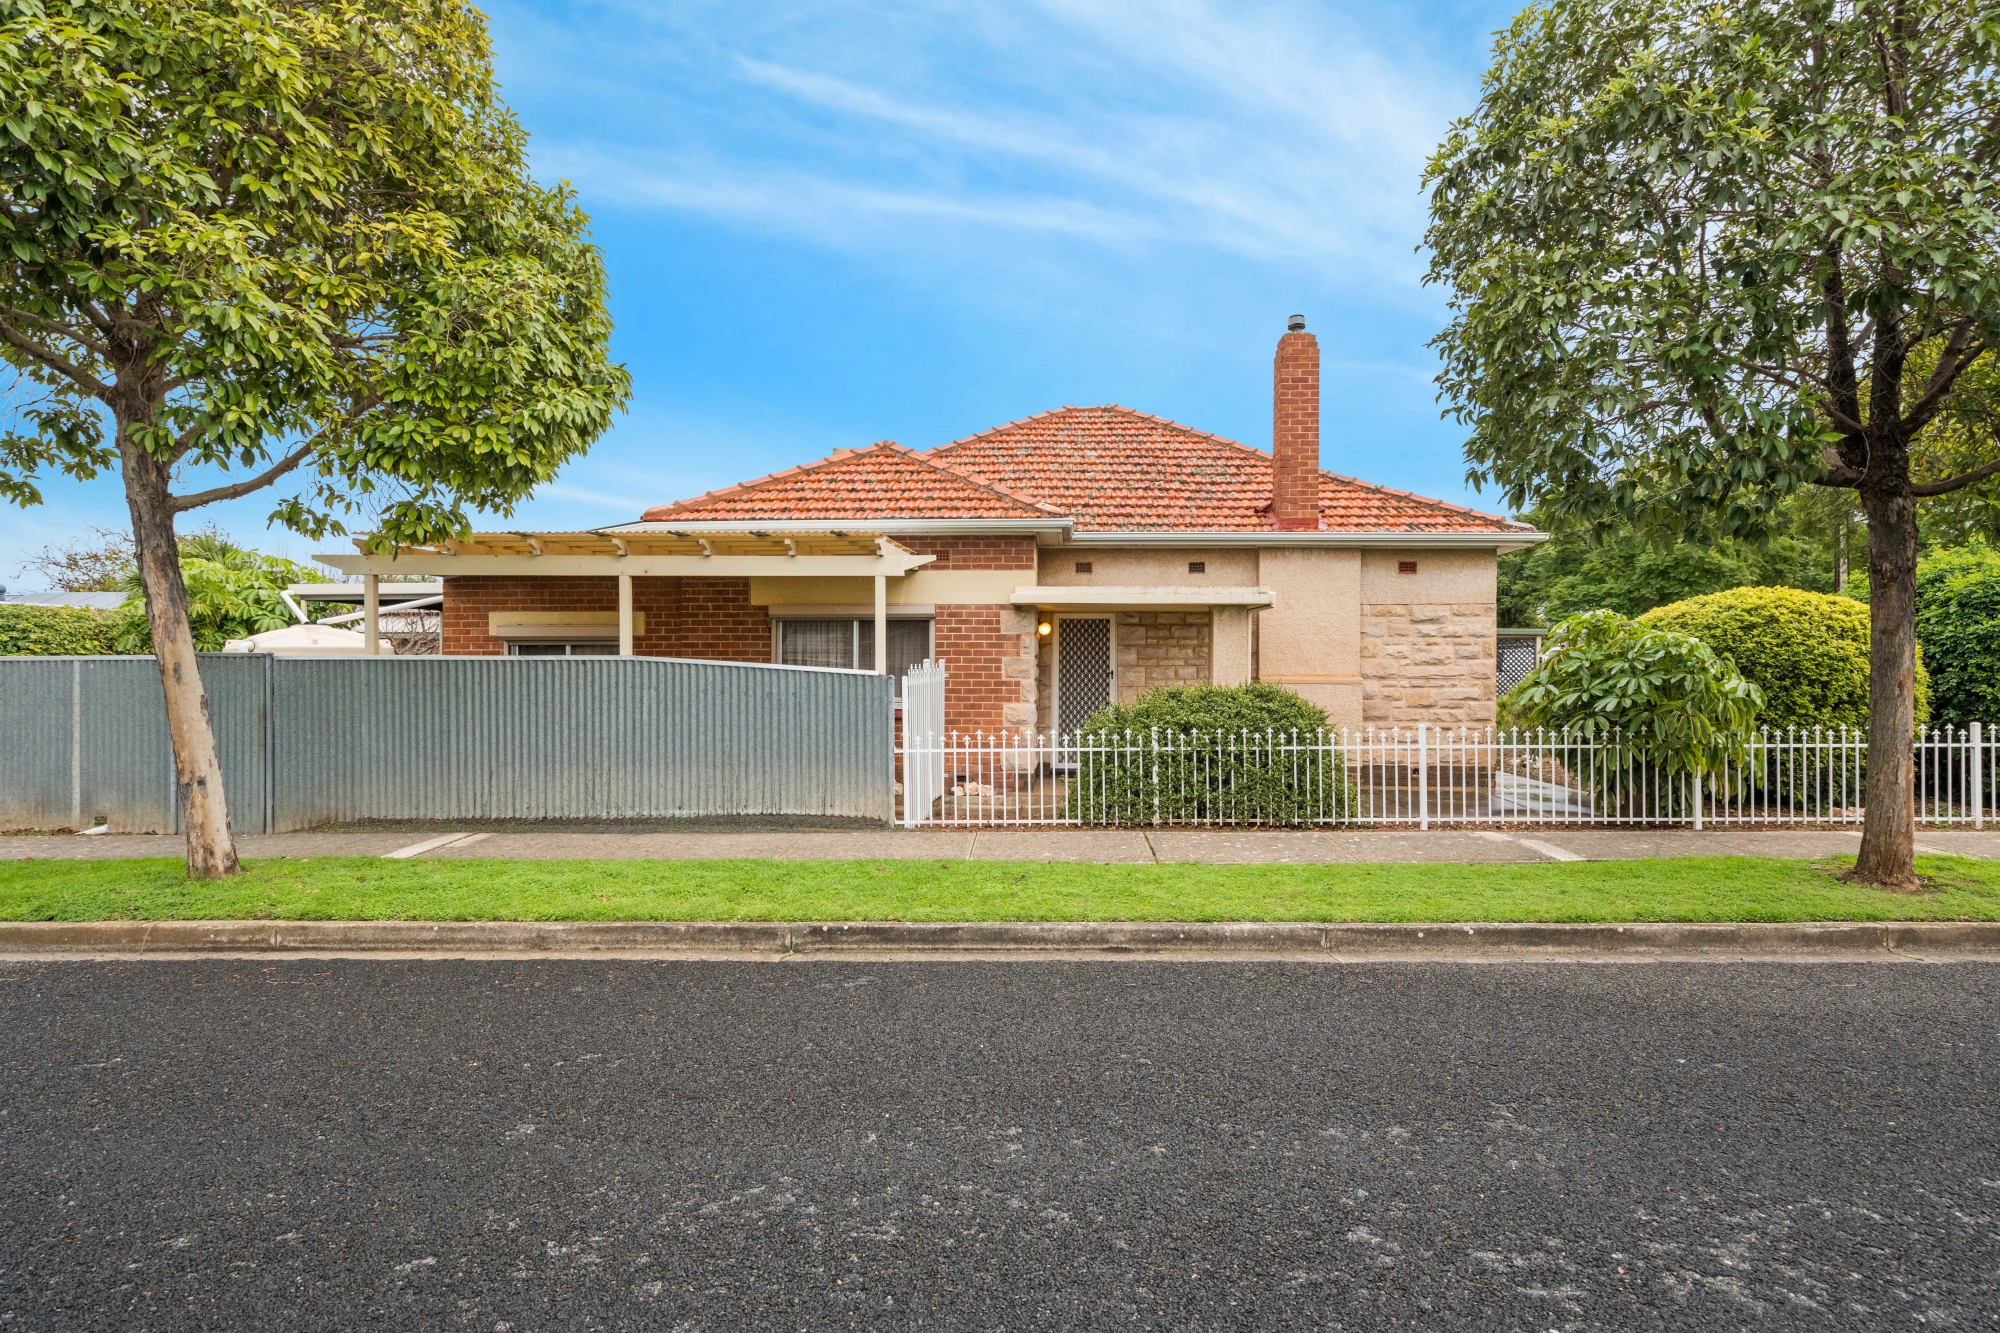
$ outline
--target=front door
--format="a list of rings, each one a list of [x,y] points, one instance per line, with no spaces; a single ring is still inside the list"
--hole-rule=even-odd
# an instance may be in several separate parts
[[[1114,671],[1112,620],[1108,617],[1063,617],[1057,622],[1056,653],[1057,727],[1059,734],[1074,734],[1089,717],[1113,701]]]

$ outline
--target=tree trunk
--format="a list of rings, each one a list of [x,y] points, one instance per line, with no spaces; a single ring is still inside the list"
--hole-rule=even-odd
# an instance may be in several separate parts
[[[1850,878],[1887,889],[1912,892],[1919,887],[1914,870],[1914,681],[1915,647],[1914,610],[1917,533],[1915,502],[1905,486],[1864,492],[1862,498],[1869,525],[1870,624],[1871,646],[1865,818],[1860,853]]]
[[[155,655],[164,689],[165,707],[175,764],[177,788],[186,831],[186,861],[190,879],[211,879],[236,874],[240,868],[229,827],[222,775],[211,723],[208,700],[200,680],[173,523],[168,470],[121,431],[119,443],[138,566],[144,592]]]

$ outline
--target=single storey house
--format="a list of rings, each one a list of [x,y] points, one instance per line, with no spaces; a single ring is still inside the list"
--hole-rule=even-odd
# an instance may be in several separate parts
[[[1273,441],[1269,452],[1119,406],[1063,407],[921,452],[886,442],[645,511],[640,520],[582,533],[485,533],[434,548],[320,558],[377,586],[383,576],[443,580],[442,651],[448,655],[640,654],[897,672],[931,656],[947,663],[946,726],[967,732],[1069,731],[1102,704],[1174,683],[1272,681],[1323,705],[1336,725],[1487,724],[1494,720],[1496,556],[1542,539],[1528,525],[1321,470],[1318,343],[1295,315],[1275,351]]]

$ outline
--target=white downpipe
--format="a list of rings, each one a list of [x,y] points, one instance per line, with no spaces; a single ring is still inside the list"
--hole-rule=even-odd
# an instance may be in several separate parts
[[[369,655],[380,655],[380,576],[376,574],[364,575],[364,622],[365,652]]]
[[[635,654],[634,637],[634,590],[633,575],[621,573],[617,576],[618,584],[618,656],[631,657]]]

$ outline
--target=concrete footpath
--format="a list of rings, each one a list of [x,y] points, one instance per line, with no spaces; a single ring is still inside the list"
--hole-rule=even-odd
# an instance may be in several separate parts
[[[1852,852],[1859,846],[1858,829],[1710,830],[1706,831],[1544,827],[1507,829],[1286,831],[1037,829],[934,832],[873,829],[589,832],[441,825],[433,827],[243,836],[238,849],[247,858],[363,856],[433,859],[569,859],[981,860],[1145,864],[1525,863],[1697,856],[1757,856],[1811,859]],[[0,860],[179,857],[183,840],[161,835],[24,835],[0,837]],[[1924,830],[1918,836],[1919,853],[2000,859],[2000,831]]]

